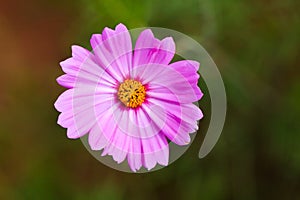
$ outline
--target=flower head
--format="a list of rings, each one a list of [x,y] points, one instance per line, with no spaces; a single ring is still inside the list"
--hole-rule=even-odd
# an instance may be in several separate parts
[[[72,57],[60,63],[65,74],[58,78],[56,82],[69,89],[60,95],[55,104],[56,109],[61,112],[58,119],[58,124],[67,129],[67,137],[76,139],[88,134],[88,141],[92,150],[103,150],[102,155],[111,155],[116,162],[120,163],[127,159],[132,172],[138,170],[143,166],[149,170],[158,164],[166,166],[169,160],[169,151],[168,140],[180,145],[187,145],[190,141],[189,134],[195,132],[198,128],[197,121],[203,117],[201,110],[192,103],[202,98],[202,93],[197,85],[199,77],[198,73],[199,63],[195,61],[187,60],[170,63],[175,53],[175,45],[171,36],[161,40],[156,39],[150,29],[144,30],[139,36],[133,49],[130,33],[123,24],[118,24],[114,30],[105,28],[101,34],[93,34],[90,41],[93,51],[91,52],[79,46],[72,46]]]

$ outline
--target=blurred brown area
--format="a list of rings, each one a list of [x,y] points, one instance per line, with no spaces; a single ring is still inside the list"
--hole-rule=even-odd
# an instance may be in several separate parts
[[[16,0],[0,2],[0,57],[1,61],[0,74],[0,199],[178,199],[300,199],[300,193],[300,134],[299,121],[300,115],[300,84],[298,63],[300,58],[300,25],[299,2],[295,0],[282,0],[247,1],[233,0],[223,1],[193,0],[149,1],[128,0],[76,1]],[[199,131],[195,141],[185,155],[173,164],[159,171],[147,174],[128,174],[116,171],[105,166],[92,157],[83,146],[80,140],[69,140],[66,136],[66,130],[55,124],[58,114],[52,106],[58,96],[64,89],[58,86],[55,80],[62,72],[58,63],[71,55],[70,46],[76,43],[88,48],[89,37],[92,33],[99,32],[106,26],[114,27],[120,21],[130,28],[145,26],[153,26],[170,28],[190,35],[204,46],[216,62],[221,72],[225,83],[228,99],[228,112],[223,134],[214,150],[204,159],[198,159],[197,154],[209,121],[208,116],[201,121]],[[208,113],[209,98],[208,93],[200,104],[204,111]]]
[[[58,61],[67,56],[68,52],[68,42],[64,37],[77,11],[72,8],[60,5],[58,1],[55,6],[53,2],[45,1],[33,1],[29,2],[19,1],[10,1],[1,3],[0,12],[0,39],[2,46],[0,53],[2,61],[0,71],[1,76],[0,83],[1,95],[0,93],[1,126],[0,130],[1,152],[0,163],[1,161],[0,174],[0,199],[22,199],[27,197],[15,192],[22,187],[35,187],[40,183],[34,183],[32,173],[45,173],[41,175],[52,177],[51,172],[54,158],[64,160],[63,152],[54,153],[56,147],[55,140],[49,139],[55,135],[55,126],[56,114],[53,108],[53,103],[57,95],[57,86],[55,82],[55,77],[61,73],[59,69]],[[28,189],[24,189],[25,194]],[[30,192],[34,192],[34,188]]]

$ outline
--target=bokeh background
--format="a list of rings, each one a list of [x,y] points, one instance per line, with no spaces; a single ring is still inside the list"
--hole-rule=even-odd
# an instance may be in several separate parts
[[[167,199],[250,199],[300,199],[300,79],[299,75],[300,47],[300,5],[298,0],[228,0],[224,1],[212,0],[143,0],[76,0],[72,1],[60,0],[47,1],[43,0],[14,0],[8,1],[0,0],[0,7],[0,144],[0,199]],[[187,34],[203,45],[215,61],[223,77],[228,97],[228,112],[225,126],[220,139],[212,152],[206,157],[200,160],[197,155],[209,122],[209,93],[199,102],[207,116],[201,121],[200,129],[192,146],[181,158],[171,165],[161,170],[146,174],[129,174],[116,171],[105,166],[92,157],[79,140],[69,140],[66,136],[66,130],[56,124],[58,113],[52,105],[63,89],[54,81],[62,72],[58,63],[71,55],[70,46],[75,43],[89,48],[89,39],[92,33],[98,33],[106,26],[112,27],[121,22],[131,28],[153,26],[170,28]]]

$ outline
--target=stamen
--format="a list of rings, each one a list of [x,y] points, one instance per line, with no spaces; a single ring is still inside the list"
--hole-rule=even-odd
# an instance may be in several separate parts
[[[121,102],[126,106],[131,108],[135,108],[141,105],[145,101],[146,91],[145,87],[138,81],[130,79],[126,79],[122,84],[120,84],[118,91],[118,97]]]

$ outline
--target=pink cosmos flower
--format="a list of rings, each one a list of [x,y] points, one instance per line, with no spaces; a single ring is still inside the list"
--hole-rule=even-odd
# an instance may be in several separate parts
[[[170,63],[175,53],[175,45],[171,36],[161,40],[156,39],[150,29],[145,30],[139,35],[133,51],[131,37],[127,29],[123,24],[118,24],[114,30],[105,28],[101,34],[93,34],[90,41],[93,51],[91,52],[79,46],[72,46],[72,57],[60,63],[62,70],[66,73],[58,78],[57,82],[68,89],[58,97],[54,107],[61,113],[58,118],[58,124],[67,129],[68,138],[76,139],[88,134],[88,142],[92,150],[103,150],[102,155],[111,155],[116,162],[120,163],[127,159],[130,169],[135,172],[143,166],[149,170],[158,164],[166,166],[169,160],[169,151],[168,140],[179,145],[187,145],[190,141],[190,133],[195,132],[198,128],[197,120],[201,119],[203,115],[200,109],[192,103],[202,98],[202,93],[197,85],[199,77],[197,72],[199,65],[197,61],[186,60]]]

